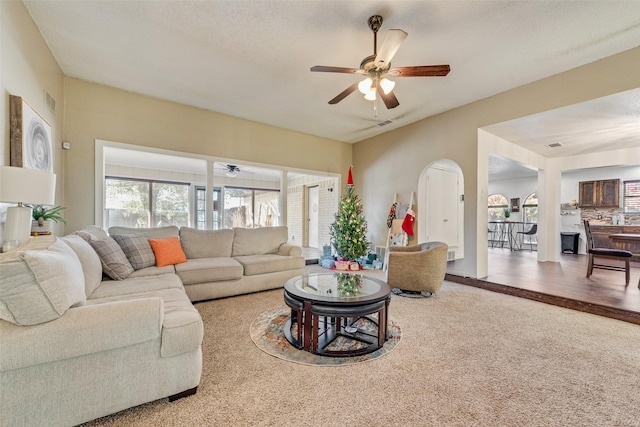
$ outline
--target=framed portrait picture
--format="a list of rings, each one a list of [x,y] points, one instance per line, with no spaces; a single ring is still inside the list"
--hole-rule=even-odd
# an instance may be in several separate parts
[[[10,165],[13,166],[42,170],[52,172],[52,133],[51,126],[21,97],[11,95],[10,98]]]

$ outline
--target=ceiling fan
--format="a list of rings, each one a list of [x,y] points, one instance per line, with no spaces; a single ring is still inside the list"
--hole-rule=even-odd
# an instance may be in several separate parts
[[[450,70],[450,65],[411,66],[391,68],[391,60],[408,34],[404,31],[399,29],[390,29],[379,51],[377,51],[377,33],[384,19],[378,15],[369,17],[368,24],[374,35],[374,54],[363,59],[359,69],[327,66],[315,66],[311,68],[311,72],[328,72],[354,74],[360,74],[366,76],[364,80],[353,84],[328,102],[335,105],[357,89],[365,95],[365,99],[375,101],[377,95],[381,98],[388,109],[396,108],[399,103],[393,91],[395,83],[386,77],[412,77],[435,76],[446,76]]]
[[[245,169],[241,170],[239,166],[231,164],[220,164],[221,167],[217,167],[217,169],[222,170],[223,170],[226,176],[231,178],[235,178],[237,175],[241,173],[246,174],[252,174],[252,172],[244,170]]]

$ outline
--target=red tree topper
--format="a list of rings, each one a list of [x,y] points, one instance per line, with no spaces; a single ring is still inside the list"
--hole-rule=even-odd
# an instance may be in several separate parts
[[[348,172],[348,176],[347,185],[349,187],[354,185],[352,174],[352,167],[351,165]]]

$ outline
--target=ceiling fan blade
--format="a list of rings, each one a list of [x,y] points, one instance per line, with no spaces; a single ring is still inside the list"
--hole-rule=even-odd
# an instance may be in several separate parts
[[[326,66],[315,66],[310,69],[313,72],[323,72],[346,73],[358,73],[362,74],[363,71],[359,69],[351,68],[340,67]]]
[[[416,66],[400,67],[394,68],[388,71],[388,75],[395,77],[408,77],[431,76],[446,76],[450,71],[450,65],[432,65],[430,66]]]
[[[359,82],[356,82],[328,102],[330,104],[336,104],[345,98],[357,89],[358,85]]]
[[[378,95],[382,99],[387,109],[392,109],[400,105],[393,91],[391,91],[387,94],[386,95],[379,84],[378,83],[377,90]]]
[[[374,64],[375,64],[377,68],[384,70],[390,66],[391,60],[408,34],[404,31],[399,29],[392,29],[388,31],[384,41],[380,49],[377,53]]]

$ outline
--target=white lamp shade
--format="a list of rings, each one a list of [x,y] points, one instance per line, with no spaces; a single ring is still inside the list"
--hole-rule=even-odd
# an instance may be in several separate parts
[[[361,93],[366,95],[371,89],[373,82],[374,81],[370,78],[366,78],[358,84],[358,88]]]
[[[389,94],[393,89],[395,86],[395,82],[391,81],[386,78],[382,78],[380,81],[380,86],[385,94]]]
[[[53,205],[55,202],[55,195],[56,175],[46,171],[18,167],[4,166],[0,166],[0,202],[11,203],[23,203],[41,205]]]
[[[376,99],[376,92],[375,88],[372,88],[364,97],[366,100],[373,101]]]

